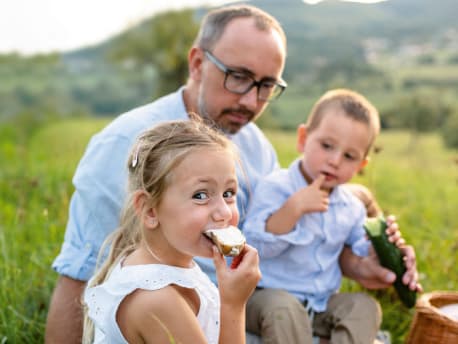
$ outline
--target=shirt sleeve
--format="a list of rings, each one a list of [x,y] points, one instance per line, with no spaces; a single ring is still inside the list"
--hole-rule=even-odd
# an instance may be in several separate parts
[[[60,253],[53,263],[53,268],[60,274],[80,280],[88,280],[94,270],[100,247],[107,236],[118,226],[120,210],[125,198],[127,171],[126,164],[127,158],[131,145],[131,141],[124,137],[115,135],[101,138],[96,136],[91,140],[85,153],[79,164],[73,179],[75,190],[70,202],[69,214],[64,241]]]
[[[289,196],[287,192],[278,187],[276,182],[271,182],[275,179],[279,178],[278,173],[273,173],[267,178],[259,182],[257,186],[242,229],[247,239],[247,242],[256,248],[261,258],[271,258],[279,255],[283,252],[290,246],[289,242],[281,239],[282,235],[277,235],[272,233],[266,232],[266,223],[268,219],[273,213],[279,209]]]
[[[353,253],[359,256],[367,256],[369,250],[370,242],[366,235],[363,225],[366,218],[366,211],[363,205],[358,202],[355,203],[355,207],[354,213],[357,220],[348,237],[345,244],[351,247]]]
[[[250,123],[231,138],[238,148],[241,163],[238,169],[239,190],[237,194],[237,201],[240,215],[239,226],[242,229],[246,218],[249,207],[252,203],[253,193],[257,186],[258,182],[274,171],[279,169],[278,159],[275,151],[272,145],[267,139],[260,129],[254,123]]]

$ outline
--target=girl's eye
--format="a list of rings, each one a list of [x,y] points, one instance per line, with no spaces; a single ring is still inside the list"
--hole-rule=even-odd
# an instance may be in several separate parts
[[[231,198],[235,197],[236,193],[234,190],[228,190],[224,192],[223,195],[224,198]]]
[[[205,200],[209,198],[207,194],[204,192],[199,192],[195,193],[192,197],[194,199],[201,200]]]

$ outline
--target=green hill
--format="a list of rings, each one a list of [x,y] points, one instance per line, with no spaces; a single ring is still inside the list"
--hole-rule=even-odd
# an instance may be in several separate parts
[[[335,73],[334,69],[343,70],[353,69],[353,73],[373,73],[373,68],[360,66],[374,65],[374,57],[389,55],[404,59],[416,59],[423,54],[444,52],[449,55],[454,54],[458,55],[458,47],[454,42],[458,41],[458,25],[455,16],[458,11],[458,2],[454,0],[444,0],[437,2],[426,0],[390,0],[374,4],[365,4],[333,0],[323,1],[315,5],[307,4],[300,0],[255,0],[248,2],[265,10],[275,16],[283,26],[288,38],[288,59],[285,71],[285,77],[290,84],[303,83],[315,79],[319,73],[321,79],[326,78],[326,71],[322,76],[324,70],[330,68],[329,73]],[[155,17],[151,17],[129,30],[97,46],[87,48],[65,54],[65,59],[69,63],[86,59],[93,61],[105,59],[108,52],[118,45],[127,37],[135,35],[149,27]],[[207,8],[196,8],[196,21],[200,21]]]
[[[449,37],[458,34],[458,25],[455,17],[458,12],[458,2],[454,0],[442,0],[438,2],[426,0],[390,0],[374,4],[368,4],[345,2],[334,0],[323,1],[315,5],[307,4],[300,0],[254,0],[247,3],[260,7],[276,17],[284,27],[288,38],[289,59],[288,72],[302,66],[306,69],[313,67],[314,58],[321,57],[328,58],[332,60],[349,57],[364,61],[364,48],[362,44],[367,40],[376,38],[385,40],[389,49],[396,49],[405,44],[432,42],[443,36]],[[66,54],[67,58],[86,56],[91,59],[103,57],[113,44],[118,44],[120,37],[126,37],[127,31],[97,46],[79,50]],[[154,17],[144,21],[128,31],[142,31]],[[199,20],[206,9],[196,9],[196,20]]]

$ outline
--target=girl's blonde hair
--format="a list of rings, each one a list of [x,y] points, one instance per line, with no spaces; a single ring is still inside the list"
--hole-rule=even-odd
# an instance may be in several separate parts
[[[103,254],[110,245],[108,256],[90,281],[88,286],[92,287],[102,283],[107,279],[111,271],[123,257],[127,256],[137,248],[143,237],[143,225],[141,219],[143,214],[138,214],[134,206],[134,197],[139,191],[145,195],[147,208],[155,207],[159,204],[172,179],[174,169],[187,156],[193,151],[204,148],[227,151],[237,160],[236,149],[232,142],[196,115],[190,114],[191,120],[182,120],[163,122],[144,132],[137,140],[129,156],[127,164],[128,172],[128,198],[121,214],[119,227],[105,241],[100,251],[98,261],[102,260]],[[94,327],[85,308],[83,343],[91,343],[94,335]]]
[[[370,149],[380,131],[380,121],[377,109],[362,95],[354,91],[347,89],[335,89],[327,92],[322,96],[318,100],[314,105],[307,120],[306,125],[308,132],[310,133],[320,125],[321,121],[326,114],[328,114],[330,109],[341,110],[343,111],[344,115],[356,121],[366,124],[370,130],[371,138],[366,154]]]

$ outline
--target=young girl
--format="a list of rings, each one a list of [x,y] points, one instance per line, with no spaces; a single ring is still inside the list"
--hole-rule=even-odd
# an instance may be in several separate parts
[[[107,259],[89,283],[84,295],[87,312],[85,319],[84,343],[245,343],[245,304],[260,278],[257,251],[247,244],[242,252],[239,266],[228,267],[223,256],[203,233],[208,229],[221,228],[237,224],[239,217],[236,204],[237,183],[236,174],[236,153],[230,141],[199,120],[166,122],[146,131],[138,140],[128,160],[129,190],[130,197],[120,220],[120,227],[107,241],[111,246]],[[216,267],[219,291],[193,260],[193,256],[212,257]]]

